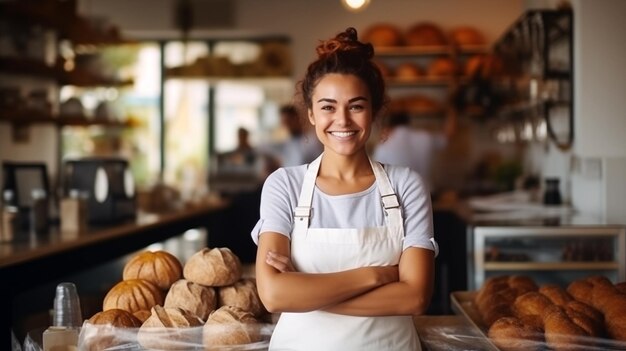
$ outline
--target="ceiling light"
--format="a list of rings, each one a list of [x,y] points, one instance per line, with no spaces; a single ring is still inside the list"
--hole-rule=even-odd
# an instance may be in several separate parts
[[[371,0],[341,0],[342,5],[347,9],[350,11],[354,12],[358,12],[363,10],[369,5],[370,1]]]

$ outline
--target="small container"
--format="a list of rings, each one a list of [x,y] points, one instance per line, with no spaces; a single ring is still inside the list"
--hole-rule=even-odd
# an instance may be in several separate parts
[[[57,327],[79,328],[83,324],[80,302],[75,284],[68,282],[64,282],[57,285],[53,306],[53,317],[52,326]]]
[[[84,231],[87,227],[87,216],[88,218],[87,209],[87,198],[77,189],[70,189],[68,197],[61,200],[60,209],[60,221],[61,231],[66,232],[79,232]]]
[[[49,213],[49,209],[48,198],[45,190],[37,188],[32,190],[31,194],[32,198],[31,219],[31,227],[34,232],[38,234],[42,233],[46,233],[48,231]]]
[[[3,192],[3,202],[0,225],[0,242],[8,242],[12,241],[16,238],[19,227],[19,211],[17,207],[14,203],[14,192],[10,189],[5,189]]]
[[[560,182],[558,178],[546,178],[545,183],[546,187],[544,193],[544,197],[543,201],[545,205],[561,205],[562,203],[561,195],[559,187],[559,182]]]
[[[51,326],[43,332],[42,339],[42,343],[43,351],[76,351],[78,344],[78,328],[62,327]]]

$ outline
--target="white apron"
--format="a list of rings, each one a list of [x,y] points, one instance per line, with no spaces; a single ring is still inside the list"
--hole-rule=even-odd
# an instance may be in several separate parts
[[[316,214],[311,208],[313,193],[322,155],[309,165],[304,180],[294,218],[294,228],[291,234],[291,255],[294,266],[299,272],[314,273],[329,273],[367,266],[398,265],[403,246],[404,234],[402,215],[398,201],[386,173],[379,163],[370,161],[372,166],[381,198],[386,214],[387,226],[361,229],[327,228],[308,228],[310,216]],[[311,351],[412,351],[421,349],[411,316],[358,317],[335,314],[322,311],[303,313],[282,313],[271,338],[269,350],[274,351],[284,350]]]

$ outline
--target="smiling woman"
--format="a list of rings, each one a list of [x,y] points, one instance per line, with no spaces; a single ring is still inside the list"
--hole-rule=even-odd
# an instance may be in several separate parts
[[[324,147],[323,154],[310,164],[280,168],[268,177],[263,187],[259,221],[251,234],[257,244],[256,275],[260,297],[269,311],[282,313],[271,340],[270,350],[419,350],[419,343],[411,316],[422,314],[428,306],[433,288],[433,268],[437,247],[433,237],[432,216],[429,196],[419,176],[408,168],[385,166],[370,160],[365,147],[373,123],[386,103],[385,88],[381,73],[372,60],[374,52],[372,46],[358,41],[356,30],[349,28],[334,38],[323,42],[317,47],[318,59],[310,64],[300,87],[308,117]]]

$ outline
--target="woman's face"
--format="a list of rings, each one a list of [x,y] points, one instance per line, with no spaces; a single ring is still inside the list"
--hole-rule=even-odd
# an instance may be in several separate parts
[[[327,74],[319,81],[312,94],[312,106],[308,113],[309,120],[315,127],[316,135],[324,146],[325,151],[329,150],[341,155],[347,156],[363,150],[370,135],[373,116],[370,93],[368,88],[362,80],[356,76],[343,74]]]

